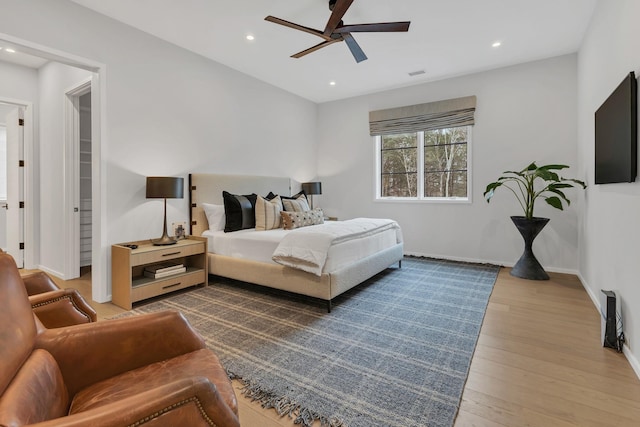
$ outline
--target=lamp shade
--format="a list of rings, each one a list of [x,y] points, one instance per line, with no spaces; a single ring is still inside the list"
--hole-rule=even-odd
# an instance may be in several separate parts
[[[183,177],[146,177],[146,198],[183,198]]]
[[[322,193],[321,182],[309,182],[305,183],[302,183],[301,186],[305,194],[310,195],[321,195]]]

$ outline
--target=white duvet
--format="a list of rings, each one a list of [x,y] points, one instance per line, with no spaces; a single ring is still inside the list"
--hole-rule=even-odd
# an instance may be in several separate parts
[[[273,253],[272,259],[279,264],[302,270],[320,276],[327,258],[328,251],[331,246],[340,243],[365,237],[393,228],[396,232],[396,242],[401,243],[403,238],[398,223],[389,219],[367,218],[357,218],[344,221],[332,222],[296,229],[285,235]]]

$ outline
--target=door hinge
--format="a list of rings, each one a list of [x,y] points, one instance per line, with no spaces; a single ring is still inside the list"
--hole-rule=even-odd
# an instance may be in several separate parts
[[[19,204],[19,208],[24,208],[24,201],[20,201]]]
[[[24,160],[19,160],[19,167],[24,167],[25,165],[25,164]]]
[[[20,242],[19,247],[19,249],[24,250],[24,243],[22,242]]]
[[[24,126],[24,119],[18,119],[18,125],[20,126]]]

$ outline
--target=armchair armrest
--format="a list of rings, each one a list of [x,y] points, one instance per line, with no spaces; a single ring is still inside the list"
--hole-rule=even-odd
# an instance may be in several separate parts
[[[82,412],[40,423],[32,424],[33,427],[83,427],[87,426],[110,427],[119,427],[127,425],[138,425],[149,422],[153,425],[180,425],[197,427],[201,426],[236,427],[240,426],[238,419],[221,397],[214,384],[204,377],[193,377],[176,381],[119,402],[112,403]]]
[[[206,347],[203,339],[191,326],[183,315],[176,311],[169,310],[161,312],[119,319],[46,330],[36,337],[35,347],[49,351],[57,361],[70,394],[73,397],[77,391],[91,384],[134,369],[181,355]]]
[[[28,295],[34,295],[46,292],[58,290],[60,289],[46,273],[39,271],[23,275],[21,277],[24,283]]]
[[[96,312],[75,289],[59,289],[55,290],[28,296],[34,313],[46,328],[56,328],[83,323],[95,322],[97,318]]]

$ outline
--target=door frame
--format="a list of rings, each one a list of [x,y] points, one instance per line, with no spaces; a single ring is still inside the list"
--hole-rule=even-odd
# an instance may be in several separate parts
[[[92,85],[93,77],[89,77],[76,84],[71,88],[65,91],[65,110],[64,114],[65,126],[64,189],[65,229],[65,246],[64,279],[69,280],[79,277],[80,265],[80,243],[79,180],[80,120],[80,111],[79,100],[80,96],[92,92]]]
[[[25,206],[23,211],[24,217],[23,225],[24,229],[23,232],[25,248],[23,254],[23,264],[24,268],[29,269],[37,268],[36,246],[35,241],[36,230],[35,209],[36,203],[34,187],[34,183],[37,179],[34,177],[35,169],[33,166],[33,137],[34,133],[33,112],[33,103],[29,101],[10,98],[0,96],[0,103],[7,104],[23,108],[23,115],[25,123],[24,127],[23,144],[23,155],[25,163],[23,174],[24,184],[24,198]]]
[[[0,42],[7,42],[15,45],[26,53],[90,71],[92,75],[92,112],[91,116],[92,124],[92,299],[97,302],[106,302],[110,300],[109,247],[107,242],[106,183],[107,138],[106,131],[106,65],[102,63],[73,54],[42,45],[4,33],[0,33]],[[30,190],[34,190],[37,177],[35,168],[31,168],[29,174],[25,169],[25,192],[28,184]],[[32,148],[25,145],[25,161],[27,165],[33,164],[35,157]],[[39,265],[40,259],[35,257],[35,243],[39,234],[29,236],[32,240],[33,262]],[[31,217],[27,216],[30,222],[25,231],[34,232],[35,228],[28,230],[31,226],[35,227],[35,214],[32,210]],[[27,195],[35,200],[34,191]],[[37,186],[38,194],[41,189]]]

